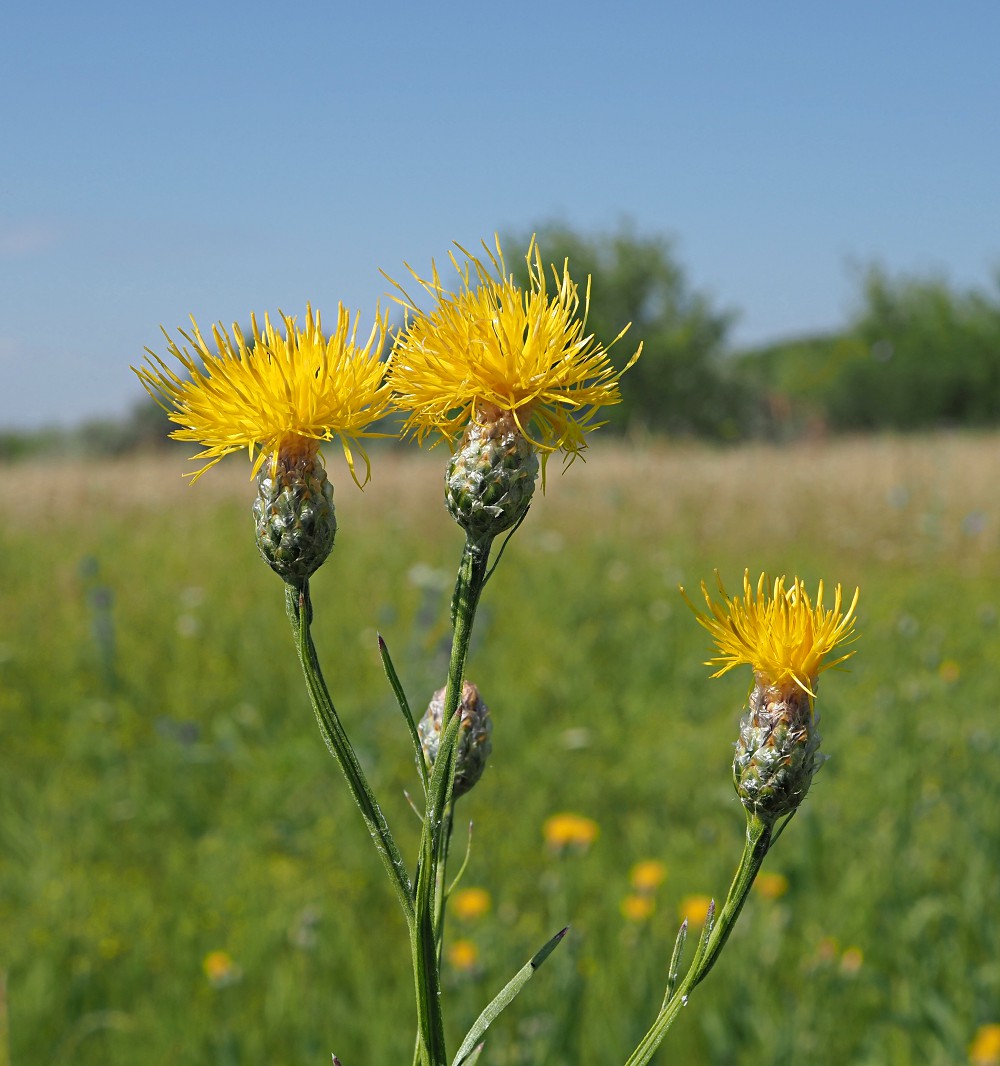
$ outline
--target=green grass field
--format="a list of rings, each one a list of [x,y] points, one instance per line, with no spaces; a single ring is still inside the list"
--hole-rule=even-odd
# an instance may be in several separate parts
[[[708,1064],[961,1064],[978,1025],[1000,1021],[1000,604],[1000,436],[838,441],[714,451],[691,446],[630,451],[601,440],[563,475],[557,461],[486,592],[468,670],[494,712],[494,752],[488,772],[457,812],[475,825],[466,885],[489,890],[489,913],[449,923],[449,937],[474,943],[479,959],[444,975],[452,1047],[497,988],[567,921],[572,933],[491,1033],[484,1064],[621,1064],[656,1014],[683,898],[724,894],[740,849],[744,820],[730,782],[730,756],[750,671],[709,680],[710,642],[677,593],[720,570],[732,593],[747,567],[861,588],[857,653],[845,670],[824,674],[818,705],[828,759],[801,811],[764,865],[788,880],[777,899],[755,893],[721,961],[669,1035],[657,1061]],[[96,465],[20,464],[2,470],[8,490],[0,524],[0,961],[7,987],[0,1064],[17,1066],[329,1063],[334,1050],[346,1066],[410,1062],[413,1014],[405,925],[308,707],[284,615],[281,583],[255,555],[247,463],[231,460],[189,488],[180,458]],[[462,540],[440,502],[444,452],[375,455],[372,484],[361,494],[331,451],[340,529],[334,554],[314,581],[315,635],[335,700],[405,853],[414,856],[419,827],[403,793],[418,788],[408,740],[380,666],[375,633],[385,636],[412,703],[421,707],[445,676],[448,600]],[[544,845],[542,822],[561,810],[594,818],[601,834],[587,852],[556,856]],[[622,915],[632,865],[647,858],[668,865],[652,917],[637,922]]]

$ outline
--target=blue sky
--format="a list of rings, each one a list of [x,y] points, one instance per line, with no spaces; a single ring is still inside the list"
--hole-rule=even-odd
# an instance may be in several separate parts
[[[877,260],[894,272],[944,274],[957,285],[988,285],[1000,262],[1000,3],[980,2],[700,3],[562,3],[288,3],[53,3],[13,0],[3,18],[0,126],[0,427],[34,427],[124,412],[142,393],[127,365],[141,360],[144,346],[165,350],[158,328],[248,320],[250,310],[302,314],[308,300],[332,317],[338,299],[369,318],[386,288],[378,267],[400,276],[404,259],[422,269],[450,248],[557,219],[594,233],[629,217],[639,231],[670,235],[692,284],[741,314],[732,339],[742,345],[838,326],[850,311],[856,266]]]

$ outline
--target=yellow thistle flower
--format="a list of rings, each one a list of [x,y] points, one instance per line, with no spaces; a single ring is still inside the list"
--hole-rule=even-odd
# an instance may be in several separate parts
[[[395,298],[407,310],[408,322],[395,343],[390,377],[398,408],[409,412],[404,428],[422,442],[430,432],[437,430],[450,444],[472,423],[492,422],[503,412],[509,412],[522,435],[544,454],[559,450],[573,457],[586,447],[585,432],[596,427],[592,420],[598,408],[620,402],[618,376],[603,345],[585,331],[589,282],[581,318],[579,293],[565,263],[561,276],[553,266],[554,290],[549,290],[539,250],[533,239],[526,256],[530,285],[524,292],[507,273],[499,239],[494,253],[484,244],[488,265],[458,246],[467,260],[461,267],[453,253],[449,256],[462,281],[458,294],[447,291],[434,264],[430,281],[422,278],[408,266],[413,277],[437,303],[433,310],[425,313],[398,283],[388,278],[402,295]],[[627,365],[634,363],[641,351],[641,344]]]
[[[721,605],[713,601],[703,581],[701,587],[710,614],[699,612],[681,588],[681,592],[702,626],[710,632],[721,654],[705,663],[711,666],[722,665],[712,677],[717,677],[743,663],[750,664],[755,673],[776,687],[791,681],[812,697],[819,673],[843,662],[854,653],[848,652],[831,661],[827,658],[837,647],[855,640],[853,631],[859,592],[857,588],[849,608],[842,613],[842,586],[836,585],[832,610],[823,607],[824,587],[820,581],[814,608],[801,580],[795,577],[790,588],[785,587],[786,577],[779,577],[769,589],[766,576],[762,574],[754,591],[747,570],[744,576],[744,594],[742,599],[728,597],[720,577],[718,581],[723,600]]]
[[[209,461],[193,475],[195,480],[228,453],[246,448],[253,463],[252,477],[270,459],[273,474],[279,455],[290,458],[315,456],[321,442],[339,439],[353,477],[358,484],[351,444],[358,446],[369,473],[368,456],[357,443],[359,438],[380,436],[367,428],[390,409],[391,401],[380,356],[387,328],[387,317],[378,314],[366,343],[357,343],[358,322],[339,304],[336,332],[324,336],[319,313],[307,305],[306,325],[300,330],[291,316],[281,315],[285,332],[283,337],[265,314],[263,331],[252,315],[252,338],[245,338],[238,325],[233,324],[233,338],[220,326],[213,327],[214,350],[209,346],[192,317],[193,333],[179,332],[193,351],[181,347],[164,331],[170,353],[191,379],[182,378],[162,359],[147,348],[146,365],[133,369],[146,389],[181,428],[171,433],[173,439],[198,442],[205,448],[195,458]]]

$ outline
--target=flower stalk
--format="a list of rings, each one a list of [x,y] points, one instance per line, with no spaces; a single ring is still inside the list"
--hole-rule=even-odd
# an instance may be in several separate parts
[[[668,977],[668,991],[655,1021],[624,1066],[646,1066],[691,994],[715,965],[738,919],[768,850],[794,815],[805,796],[821,760],[814,702],[820,673],[843,662],[852,652],[829,658],[839,647],[853,640],[858,591],[846,611],[842,611],[842,588],[836,586],[833,609],[825,609],[821,582],[814,605],[798,577],[787,587],[784,575],[770,586],[762,573],[755,590],[745,572],[743,598],[729,597],[719,579],[722,604],[714,602],[703,582],[702,591],[709,612],[700,612],[680,589],[699,622],[711,633],[719,654],[706,665],[719,666],[716,677],[743,663],[754,669],[754,682],[740,727],[733,770],[735,789],[746,811],[747,827],[744,849],[723,908],[715,915],[713,902],[689,969],[679,985],[675,985],[675,970],[687,929],[682,925]]]
[[[286,608],[310,699],[323,739],[343,772],[355,802],[359,809],[391,882],[408,924],[412,929],[414,922],[413,891],[404,861],[334,706],[321,669],[311,635],[312,609],[308,578],[297,584],[285,583]]]
[[[416,880],[411,944],[418,1018],[418,1061],[424,1066],[448,1066],[441,1007],[440,950],[444,909],[441,895],[450,841],[457,744],[462,723],[459,711],[466,663],[476,612],[488,572],[489,543],[474,541],[469,537],[466,541],[459,569],[455,592],[453,637],[442,719],[442,733],[427,791],[427,803],[420,843],[420,860]]]
[[[645,1066],[658,1048],[676,1017],[687,1004],[691,993],[706,978],[718,959],[738,919],[774,837],[774,825],[748,813],[744,849],[726,899],[721,910],[714,917],[711,912],[691,964],[685,976],[664,1003],[653,1024],[626,1062],[624,1066]]]

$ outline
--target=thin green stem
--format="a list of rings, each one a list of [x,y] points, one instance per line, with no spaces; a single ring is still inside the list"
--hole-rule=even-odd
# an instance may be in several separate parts
[[[676,1017],[687,1003],[690,993],[709,973],[722,951],[745,903],[757,874],[772,842],[773,825],[765,823],[755,816],[748,816],[746,839],[741,859],[725,902],[707,939],[699,945],[687,974],[663,1007],[650,1029],[627,1061],[625,1066],[645,1066],[650,1060]]]
[[[444,914],[447,896],[447,867],[454,822],[454,802],[451,802],[446,812],[443,831],[440,836],[439,847],[436,864],[435,909],[435,925],[437,945],[438,964],[440,968],[443,939]]]
[[[453,608],[454,623],[451,656],[442,719],[442,735],[427,792],[427,805],[422,831],[415,894],[415,919],[411,929],[411,947],[417,1006],[420,1062],[426,1066],[448,1066],[441,1002],[439,946],[443,921],[443,903],[439,898],[444,889],[442,864],[446,862],[451,819],[456,750],[461,724],[459,710],[465,668],[476,611],[485,581],[491,541],[477,542],[467,539],[457,579]]]
[[[292,627],[298,654],[314,711],[324,740],[340,766],[395,890],[409,927],[414,925],[413,889],[402,857],[333,704],[320,667],[311,635],[312,608],[307,579],[298,586],[286,584],[286,608]]]

